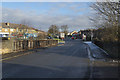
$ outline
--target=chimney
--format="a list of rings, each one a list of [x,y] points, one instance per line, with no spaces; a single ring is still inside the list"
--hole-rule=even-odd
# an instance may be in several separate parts
[[[9,26],[9,22],[8,22],[4,24],[8,25],[6,26]]]

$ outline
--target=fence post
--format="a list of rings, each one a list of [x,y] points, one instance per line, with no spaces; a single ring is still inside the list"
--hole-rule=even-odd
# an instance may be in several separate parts
[[[30,46],[30,41],[28,41],[28,49],[30,49],[31,45]]]
[[[16,51],[16,41],[14,41],[14,51]]]
[[[27,49],[29,49],[28,46],[29,48],[28,44],[29,46],[29,41],[27,39],[27,43],[26,45]]]
[[[23,50],[23,46],[22,43],[24,42],[20,41],[21,48],[21,52]]]
[[[19,41],[15,40],[12,42],[12,50],[15,51],[21,51],[29,49],[39,48],[42,47],[46,47],[53,46],[58,44],[58,41],[56,40],[17,40]]]
[[[25,47],[25,43],[26,42],[22,41],[23,49],[24,51]]]
[[[33,39],[31,42],[31,49],[33,49],[34,43]]]

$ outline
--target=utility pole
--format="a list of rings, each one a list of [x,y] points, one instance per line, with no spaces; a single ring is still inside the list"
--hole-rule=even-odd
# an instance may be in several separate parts
[[[93,38],[93,30],[91,28],[91,42]]]
[[[58,32],[58,44],[59,42],[59,30]]]

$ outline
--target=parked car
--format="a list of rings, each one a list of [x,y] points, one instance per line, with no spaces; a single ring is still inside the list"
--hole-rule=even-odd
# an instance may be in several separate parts
[[[0,38],[3,40],[8,40],[9,36],[9,33],[4,32],[0,32]]]
[[[71,38],[74,40],[74,37]]]
[[[47,39],[54,39],[50,36],[48,36]]]

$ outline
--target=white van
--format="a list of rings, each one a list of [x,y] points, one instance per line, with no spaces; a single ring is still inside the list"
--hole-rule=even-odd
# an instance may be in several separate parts
[[[0,32],[0,38],[4,39],[8,39],[9,35],[9,33],[5,32]]]

